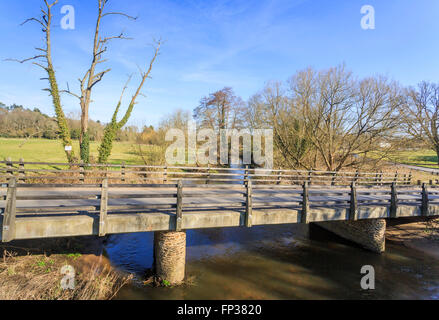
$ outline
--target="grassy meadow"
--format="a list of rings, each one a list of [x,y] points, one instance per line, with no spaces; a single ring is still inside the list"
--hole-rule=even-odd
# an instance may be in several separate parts
[[[425,149],[420,149],[418,150],[406,150],[394,152],[393,154],[388,157],[388,160],[392,162],[404,164],[417,166],[438,169],[439,167],[437,163],[437,154],[433,150]]]
[[[61,140],[34,139],[0,138],[0,159],[4,160],[10,156],[13,161],[17,161],[21,158],[29,162],[67,162]],[[124,161],[128,164],[145,164],[139,153],[139,148],[137,144],[130,142],[114,142],[112,153],[109,159],[109,163],[120,163]],[[161,162],[161,157],[162,149],[159,147],[142,145],[142,149],[145,160],[154,164]],[[90,146],[92,159],[97,159],[98,153],[99,142],[92,141]],[[79,156],[79,145],[77,141],[74,141],[73,146],[76,155]]]

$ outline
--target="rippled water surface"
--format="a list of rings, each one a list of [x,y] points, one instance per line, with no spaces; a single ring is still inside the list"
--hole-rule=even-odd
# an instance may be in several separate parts
[[[135,284],[125,287],[118,295],[118,299],[439,299],[439,266],[437,260],[415,250],[387,243],[386,251],[383,255],[374,254],[353,245],[315,226],[289,225],[277,225],[246,228],[231,228],[192,230],[187,231],[187,272],[188,285],[174,288],[154,288]],[[150,268],[152,264],[153,233],[137,233],[111,236],[107,245],[107,252],[114,265],[124,270],[136,273],[140,278],[145,269]],[[376,290],[363,291],[360,287],[360,270],[363,265],[373,265],[376,273]]]

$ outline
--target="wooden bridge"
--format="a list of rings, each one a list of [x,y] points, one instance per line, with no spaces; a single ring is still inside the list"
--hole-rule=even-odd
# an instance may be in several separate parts
[[[0,181],[1,235],[2,242],[7,242],[12,240],[91,235],[103,236],[109,234],[155,231],[178,231],[187,229],[242,226],[249,227],[257,225],[317,222],[342,220],[351,221],[369,219],[439,215],[439,187],[424,184],[412,185],[411,176],[394,173],[331,172],[315,171],[215,168],[148,166],[78,164],[8,161],[0,162]]]

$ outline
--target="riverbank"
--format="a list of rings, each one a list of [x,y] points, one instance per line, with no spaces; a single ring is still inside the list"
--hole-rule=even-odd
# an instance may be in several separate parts
[[[390,222],[386,231],[386,240],[403,246],[423,252],[435,258],[439,259],[439,218],[434,220],[426,221],[417,221],[401,224],[393,224]]]
[[[96,237],[84,237],[73,239],[48,239],[36,241],[16,241],[0,246],[2,257],[0,263],[0,300],[105,300],[114,298],[121,288],[130,281],[131,276],[115,270],[103,253],[103,241]]]

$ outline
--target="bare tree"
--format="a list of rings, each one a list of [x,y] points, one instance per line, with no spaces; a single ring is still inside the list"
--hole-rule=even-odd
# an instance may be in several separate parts
[[[367,78],[360,80],[354,78],[351,73],[345,70],[344,66],[318,72],[310,68],[297,73],[289,80],[289,88],[285,89],[281,82],[270,83],[258,94],[249,100],[247,115],[252,126],[273,127],[275,155],[280,155],[279,163],[295,168],[316,169],[320,168],[331,171],[338,171],[347,167],[358,167],[367,163],[374,164],[386,156],[392,147],[380,147],[390,141],[400,122],[397,111],[404,99],[398,85],[382,77]],[[380,149],[380,153],[374,152]]]
[[[101,71],[97,71],[98,65],[107,61],[103,56],[107,52],[109,42],[116,39],[129,39],[121,32],[119,35],[103,37],[101,34],[101,25],[103,18],[112,15],[117,15],[125,17],[131,20],[135,20],[138,19],[121,12],[107,12],[105,11],[108,0],[98,0],[98,14],[95,29],[91,63],[89,67],[82,78],[78,79],[80,86],[80,94],[73,93],[68,86],[65,92],[79,99],[81,111],[81,128],[79,140],[80,146],[80,155],[82,160],[87,163],[89,162],[89,135],[88,131],[89,113],[89,108],[91,101],[92,90],[103,78],[111,69],[109,68]]]
[[[119,113],[122,102],[123,96],[126,89],[131,78],[129,78],[123,89],[118,103],[114,112],[110,123],[105,127],[103,139],[99,148],[99,157],[98,159],[99,163],[103,163],[107,162],[109,155],[110,157],[113,142],[115,138],[117,131],[121,129],[128,121],[134,107],[137,102],[137,99],[140,94],[146,79],[148,79],[152,69],[154,63],[156,59],[159,54],[162,41],[158,40],[156,44],[154,55],[150,61],[148,70],[146,72],[140,71],[141,80],[132,98],[124,115],[120,121],[117,120],[118,113]]]
[[[291,100],[286,94],[285,90],[281,82],[272,82],[267,84],[263,90],[249,99],[246,112],[246,121],[251,129],[256,129],[269,128],[273,129],[273,134],[275,149],[275,156],[279,153],[277,163],[287,167],[311,169],[314,164],[312,161],[310,143],[305,131],[304,122]]]
[[[23,63],[30,61],[35,65],[41,67],[46,72],[48,77],[42,79],[50,81],[49,82],[50,87],[44,90],[49,92],[52,97],[52,101],[54,106],[59,133],[64,147],[73,145],[72,144],[70,136],[70,131],[68,127],[66,118],[61,104],[61,100],[52,59],[51,28],[53,16],[52,13],[52,8],[59,2],[56,0],[50,3],[46,0],[44,0],[45,7],[40,9],[42,13],[41,17],[30,18],[23,22],[22,25],[28,22],[36,22],[42,26],[42,30],[45,34],[45,48],[36,48],[41,54],[23,60],[7,59]],[[74,152],[65,149],[66,156],[69,162],[74,162],[75,158]]]
[[[430,148],[436,152],[439,166],[439,120],[438,116],[439,112],[439,84],[425,82],[421,82],[417,88],[409,88],[407,91],[407,98],[406,102],[401,109],[401,116],[404,120],[404,124],[409,134],[418,139],[426,143]]]
[[[345,70],[344,65],[317,73],[311,70],[299,73],[290,81],[292,98],[302,112],[307,132],[311,141],[326,169],[330,171],[338,171],[344,167],[358,166],[372,160],[367,154],[376,150],[380,142],[386,141],[399,125],[398,108],[402,105],[403,99],[399,87],[395,84],[382,77],[368,78],[361,80],[354,79],[351,73]]]
[[[240,124],[241,119],[241,114],[243,111],[243,102],[241,98],[236,96],[231,87],[226,87],[207,96],[201,99],[199,106],[194,109],[194,117],[200,127],[214,129],[214,130],[227,129],[236,129]]]

